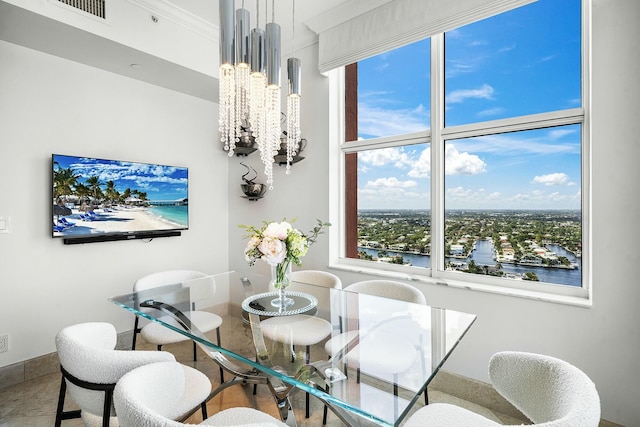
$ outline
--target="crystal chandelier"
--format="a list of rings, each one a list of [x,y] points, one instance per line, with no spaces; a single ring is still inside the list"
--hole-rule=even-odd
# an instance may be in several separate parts
[[[244,0],[240,9],[235,10],[234,0],[219,0],[220,20],[220,43],[219,128],[221,141],[229,156],[233,156],[236,145],[243,133],[249,132],[254,138],[257,145],[267,178],[267,186],[273,190],[273,167],[275,156],[281,148],[281,26],[275,22],[274,0],[271,5],[272,19],[263,29],[259,27],[260,10],[259,5],[260,0],[256,0],[256,11],[258,24],[250,31],[250,13],[244,6]],[[286,173],[289,174],[291,164],[299,148],[300,138],[300,91],[301,63],[298,58],[289,58],[287,62],[288,88],[287,102],[286,147]],[[293,21],[295,24],[295,0],[293,4]],[[295,30],[293,36],[293,43],[295,48]]]

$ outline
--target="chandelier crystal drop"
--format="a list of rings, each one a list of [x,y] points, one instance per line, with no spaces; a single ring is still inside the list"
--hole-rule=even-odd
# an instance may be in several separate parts
[[[254,138],[263,163],[269,189],[273,189],[273,166],[276,156],[281,148],[281,137],[283,133],[281,118],[281,37],[280,26],[275,21],[275,1],[271,2],[272,22],[266,24],[264,29],[260,29],[260,0],[256,0],[257,25],[250,31],[250,13],[244,6],[244,0],[240,9],[235,10],[234,0],[219,0],[220,14],[220,57],[219,122],[220,139],[229,156],[233,155],[241,135],[248,133]],[[290,166],[299,149],[300,137],[300,59],[290,58],[287,62],[288,81],[286,137],[282,141],[286,141],[286,173],[290,174]],[[293,14],[295,25],[295,0]]]
[[[236,126],[235,93],[235,88],[234,67],[222,65],[220,68],[219,99],[219,128],[221,140],[223,142],[225,151],[229,151],[229,156],[233,155],[238,137]]]

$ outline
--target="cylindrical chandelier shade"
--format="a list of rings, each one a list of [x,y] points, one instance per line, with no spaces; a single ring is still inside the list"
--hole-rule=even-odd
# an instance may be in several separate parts
[[[246,8],[236,10],[236,15],[235,38],[234,43],[236,50],[235,70],[236,88],[236,117],[237,135],[241,135],[244,130],[249,127],[249,116],[250,82],[249,84],[250,68],[251,40],[250,35],[250,13]]]
[[[238,9],[236,12],[235,40],[234,41],[236,50],[235,63],[237,64],[241,63],[250,64],[251,47],[250,26],[250,12],[246,9]]]
[[[301,62],[299,58],[289,58],[287,61],[288,90],[289,95],[295,94],[296,95],[301,95],[300,89],[301,87]]]
[[[260,28],[254,28],[251,32],[251,73],[260,73],[265,74],[266,70],[266,59],[265,36],[265,31]]]
[[[275,23],[266,23],[266,31],[267,71],[266,73],[268,86],[281,86],[281,78],[280,74],[281,70],[281,28],[279,24]]]
[[[234,36],[234,0],[219,0],[220,24],[220,65],[226,64],[235,65]]]
[[[301,61],[297,58],[288,58],[287,63],[288,89],[287,106],[287,168],[286,173],[288,174],[290,171],[291,164],[299,149],[299,143],[301,138],[300,131],[300,112],[301,78]]]

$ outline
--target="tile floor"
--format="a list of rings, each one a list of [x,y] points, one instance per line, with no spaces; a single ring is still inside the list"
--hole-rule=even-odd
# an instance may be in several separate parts
[[[11,387],[0,389],[0,427],[50,427],[54,425],[55,415],[61,377],[59,372],[42,376]],[[240,406],[255,407],[277,417],[277,409],[266,386],[259,384],[257,394],[253,396],[253,386],[237,385],[225,390],[208,403],[208,413],[212,414],[229,407]],[[165,350],[172,352],[179,361],[195,367],[208,375],[214,385],[219,384],[219,370],[213,361],[200,350],[198,350],[198,360],[193,362],[191,343],[182,343],[166,346]],[[521,424],[525,421],[492,411],[476,404],[457,398],[434,389],[429,389],[429,402],[446,402],[465,407],[503,424]],[[304,418],[305,394],[297,391],[292,397],[292,404],[299,427],[322,426],[322,403],[311,397],[311,418]],[[344,424],[330,411],[327,424],[328,427],[339,427]],[[62,427],[82,427],[82,421],[76,420],[63,420]],[[198,411],[187,422],[196,423],[201,422],[201,415]],[[73,403],[68,396],[65,405],[65,410],[75,409]],[[153,349],[143,342],[138,345],[137,349]],[[223,328],[222,333],[223,340],[230,335]],[[415,411],[424,404],[423,398],[416,405]]]

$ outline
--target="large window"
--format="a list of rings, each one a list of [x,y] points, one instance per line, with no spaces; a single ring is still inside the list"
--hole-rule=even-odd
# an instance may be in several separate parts
[[[347,66],[345,114],[346,141],[341,150],[345,160],[345,199],[344,257],[362,266],[381,271],[405,272],[446,280],[574,295],[586,295],[586,231],[585,198],[588,193],[586,106],[583,36],[582,0],[541,0],[522,7]]]

